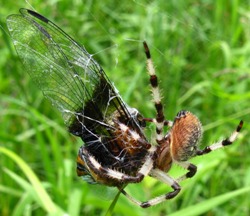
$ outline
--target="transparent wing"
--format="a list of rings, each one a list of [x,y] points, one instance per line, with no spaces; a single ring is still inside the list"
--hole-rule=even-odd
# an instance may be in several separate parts
[[[35,12],[25,9],[20,10],[21,15],[10,15],[7,19],[7,24],[16,49],[24,64],[27,70],[33,79],[39,86],[46,97],[50,99],[55,106],[62,112],[66,123],[69,127],[75,121],[76,113],[86,116],[85,120],[98,122],[109,117],[115,111],[119,111],[121,115],[128,119],[132,120],[126,106],[123,102],[120,97],[100,66],[86,50],[62,30],[57,26],[46,18]]]

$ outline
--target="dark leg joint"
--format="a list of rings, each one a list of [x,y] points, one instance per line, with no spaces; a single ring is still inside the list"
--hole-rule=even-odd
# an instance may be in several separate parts
[[[169,126],[170,122],[171,121],[165,120],[164,121],[164,126]]]
[[[193,177],[196,173],[197,171],[197,167],[195,165],[191,164],[188,166],[188,169],[189,171],[186,175],[186,177],[189,178]]]
[[[162,130],[160,130],[157,128],[156,127],[156,132],[157,134],[161,134],[162,132]]]
[[[225,146],[232,144],[232,142],[227,139],[226,139],[222,141],[222,145]]]
[[[162,112],[163,108],[162,104],[160,103],[155,103],[155,107],[158,113],[161,112]],[[164,120],[166,119],[162,119],[162,123]]]
[[[200,156],[201,155],[206,154],[212,151],[210,147],[206,147],[205,149],[201,150],[197,150],[196,155]]]
[[[164,119],[165,119],[163,112],[158,112],[156,119],[157,122],[160,123],[164,123]]]
[[[152,118],[143,118],[143,121],[150,122],[154,122],[154,119]]]
[[[140,206],[140,207],[144,208],[147,208],[151,206],[148,202],[142,202]]]
[[[147,43],[144,41],[143,43],[145,51],[145,52],[147,59],[150,59],[151,57],[149,49]]]
[[[138,183],[142,181],[144,177],[144,175],[140,173],[138,173],[137,176],[133,177],[134,176],[124,176],[122,179],[123,182],[130,183]]]
[[[150,78],[150,82],[152,87],[155,88],[158,86],[158,82],[157,77],[156,75],[151,75]]]
[[[236,130],[237,132],[241,132],[240,131],[243,126],[243,121],[241,120]]]
[[[181,188],[177,183],[174,183],[171,187],[175,190],[171,192],[170,191],[167,195],[166,193],[165,199],[172,199],[173,198],[180,192]]]

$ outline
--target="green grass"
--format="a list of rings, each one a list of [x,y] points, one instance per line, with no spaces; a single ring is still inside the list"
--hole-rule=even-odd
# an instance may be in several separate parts
[[[201,145],[203,147],[230,134],[242,118],[246,122],[237,142],[229,147],[192,160],[198,167],[198,172],[195,177],[182,183],[183,190],[177,198],[148,209],[141,209],[120,196],[113,211],[113,215],[224,215],[247,215],[250,211],[249,201],[250,197],[250,157],[249,126],[250,102],[250,57],[250,1],[233,0],[203,1],[124,1],[119,4],[115,1],[75,1],[38,1],[30,3],[37,11],[56,23],[93,53],[128,104],[138,109],[145,117],[154,117],[154,110],[150,95],[143,48],[141,41],[146,40],[149,44],[160,81],[165,109],[165,113],[168,119],[173,119],[177,112],[182,109],[190,110],[199,117],[204,126],[204,135]],[[115,190],[89,185],[75,175],[75,162],[78,149],[82,144],[80,140],[68,134],[60,114],[43,98],[42,94],[25,71],[17,56],[6,29],[5,19],[9,14],[18,13],[19,7],[29,7],[23,0],[14,3],[6,2],[1,4],[0,15],[1,32],[0,41],[0,96],[1,100],[0,115],[0,215],[67,215],[105,215],[116,194]],[[145,200],[170,190],[167,186],[147,178],[142,183],[126,187],[129,193],[141,200]],[[170,171],[171,176],[177,176],[185,171],[175,166]]]

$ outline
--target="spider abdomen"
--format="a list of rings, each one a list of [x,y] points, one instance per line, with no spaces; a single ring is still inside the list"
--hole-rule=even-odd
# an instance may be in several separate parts
[[[174,121],[174,123],[170,133],[170,140],[171,138],[170,146],[172,158],[177,161],[186,161],[190,159],[192,157],[196,155],[196,153],[197,147],[202,135],[202,126],[199,120],[195,115],[188,111],[180,111],[177,115]]]

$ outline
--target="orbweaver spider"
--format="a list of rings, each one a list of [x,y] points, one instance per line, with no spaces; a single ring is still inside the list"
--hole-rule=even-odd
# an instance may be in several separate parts
[[[26,9],[20,9],[20,15],[12,15],[7,18],[7,22],[10,33],[17,51],[27,70],[46,96],[62,113],[69,131],[76,136],[80,136],[84,143],[79,150],[77,160],[77,174],[90,183],[97,183],[116,187],[132,202],[144,208],[152,206],[174,197],[179,193],[181,189],[179,182],[194,176],[197,170],[196,166],[187,161],[191,158],[198,155],[203,155],[234,142],[243,125],[243,121],[241,121],[232,135],[225,139],[211,145],[202,150],[198,150],[198,144],[202,134],[202,127],[198,118],[189,111],[179,111],[173,122],[165,120],[157,78],[151,58],[149,49],[146,42],[143,43],[147,59],[147,64],[154,103],[156,111],[156,117],[152,119],[148,118],[143,118],[137,110],[126,105],[121,98],[113,84],[109,80],[101,67],[85,49],[55,24],[36,12]],[[127,184],[140,182],[148,175],[170,186],[173,191],[144,202],[138,201],[126,193],[124,189]],[[189,171],[176,180],[167,174],[174,162]],[[156,125],[156,139],[150,144],[143,131],[147,121]],[[163,130],[166,125],[171,128],[165,135]]]
[[[174,198],[181,190],[179,183],[187,178],[193,177],[197,171],[197,167],[188,161],[192,157],[203,155],[222,147],[232,144],[236,139],[243,125],[243,121],[241,121],[234,132],[229,137],[204,148],[202,151],[197,148],[202,135],[202,126],[199,120],[195,115],[188,111],[183,110],[178,112],[173,122],[165,120],[157,78],[147,43],[143,42],[144,47],[147,59],[147,66],[150,77],[150,82],[152,89],[152,95],[156,110],[156,118],[152,119],[148,118],[141,118],[137,110],[135,116],[140,123],[151,122],[156,125],[156,139],[154,144],[149,144],[147,140],[134,130],[133,128],[126,125],[121,122],[117,122],[117,128],[120,132],[120,137],[116,139],[126,140],[126,145],[128,145],[133,156],[135,153],[134,146],[141,146],[141,151],[147,151],[143,158],[137,158],[144,161],[138,169],[136,166],[137,172],[131,171],[135,169],[130,167],[131,173],[127,173],[106,167],[104,167],[95,159],[94,155],[90,155],[88,151],[83,147],[80,149],[78,157],[78,174],[80,177],[83,173],[80,170],[88,170],[96,182],[100,182],[106,185],[115,186],[130,200],[137,205],[143,208],[146,208],[160,203],[166,200]],[[148,175],[168,185],[173,189],[173,191],[147,201],[141,202],[130,196],[123,188],[129,183],[137,183],[142,181],[145,176]],[[176,180],[167,174],[173,163],[177,164],[182,167],[188,170],[188,172]],[[169,126],[170,128],[169,132],[165,135],[163,133],[163,126]]]

